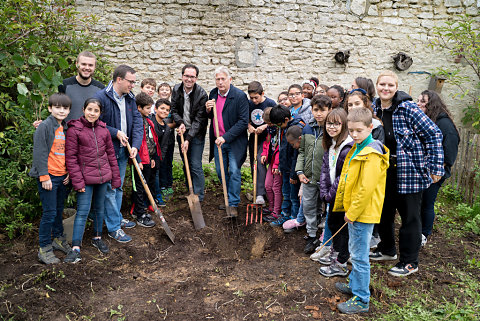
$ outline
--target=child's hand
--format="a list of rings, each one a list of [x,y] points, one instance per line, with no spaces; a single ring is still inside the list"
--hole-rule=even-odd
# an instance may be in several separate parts
[[[66,185],[69,183],[70,179],[69,180],[69,175],[67,172],[67,175],[65,179],[63,180],[63,184]]]
[[[345,222],[352,224],[354,222],[352,221],[348,218],[346,214],[345,214],[344,218]]]
[[[140,169],[143,170],[143,164],[142,163],[138,163]]]
[[[248,127],[248,133],[252,134],[253,133],[255,132],[255,129],[249,122]]]
[[[261,134],[267,127],[267,124],[263,124],[265,125],[262,125],[256,128],[256,130],[255,130],[257,134]]]
[[[83,188],[78,190],[77,191],[77,192],[81,192],[81,193],[85,192],[85,188]]]
[[[42,182],[42,188],[46,190],[52,190],[52,182],[50,178],[49,180],[45,181]]]
[[[37,127],[41,124],[39,123],[42,123],[42,120],[37,120],[33,122],[32,125],[36,128],[34,129],[39,128]]]
[[[261,163],[264,164],[265,164],[266,158],[268,157],[264,156],[261,156]]]
[[[151,168],[154,168],[155,166],[155,162],[153,158],[151,161]]]
[[[307,184],[309,181],[309,179],[303,174],[299,174],[298,177],[301,183]]]
[[[273,174],[276,175],[281,175],[281,174],[278,168],[274,168],[276,169],[273,169]]]
[[[290,184],[297,184],[298,181],[293,179],[291,179],[289,180]]]

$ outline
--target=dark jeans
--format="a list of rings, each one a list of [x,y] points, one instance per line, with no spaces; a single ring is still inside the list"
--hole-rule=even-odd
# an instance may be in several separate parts
[[[423,192],[422,204],[421,207],[422,229],[422,234],[427,237],[432,233],[433,226],[435,215],[434,206],[438,192],[445,179],[442,178],[439,182],[430,185],[430,187]]]
[[[257,148],[257,196],[262,196],[266,195],[265,181],[267,173],[266,165],[261,163],[261,156],[263,149],[263,143],[266,139],[266,135],[267,134],[263,133],[258,135]],[[254,140],[255,134],[250,134],[248,143],[250,163],[251,174],[253,180],[254,163],[254,159],[255,155],[254,150]]]
[[[67,175],[57,176],[49,175],[52,182],[52,190],[46,190],[42,188],[42,184],[38,179],[37,181],[39,194],[42,205],[42,210],[43,210],[39,228],[39,243],[40,247],[44,247],[52,243],[52,238],[58,237],[63,235],[63,220],[62,216],[64,207],[64,203],[66,196],[66,187],[63,182]]]
[[[204,197],[204,193],[205,179],[202,164],[202,159],[205,142],[205,138],[200,139],[195,136],[189,143],[189,147],[187,153],[187,155],[192,182],[194,194],[198,195],[199,201],[203,201]],[[180,155],[183,162],[184,162],[184,158],[183,154],[181,150],[181,142],[179,134],[177,137]],[[188,189],[188,184],[185,166],[183,168],[185,179],[185,183]]]
[[[167,151],[166,151],[165,155],[162,155],[163,159],[160,162],[160,164],[158,168],[159,172],[159,187],[162,188],[168,188],[172,187],[173,182],[172,167],[174,150],[175,146],[175,142],[173,142],[173,144],[168,145]],[[159,192],[158,190],[157,193]]]
[[[146,214],[145,209],[145,205],[150,203],[144,187],[142,183],[142,179],[138,174],[136,169],[132,166],[133,175],[132,184],[132,199],[134,206],[133,214],[139,218],[143,215]],[[143,164],[143,168],[142,172],[147,184],[150,191],[155,191],[155,168],[151,168],[150,164]]]
[[[403,263],[414,263],[418,264],[418,253],[421,246],[421,216],[420,212],[422,199],[422,192],[407,194],[399,194],[396,190],[392,191],[387,188],[381,219],[379,226],[379,233],[381,241],[378,245],[377,249],[384,254],[391,255],[396,255],[394,224],[395,226],[395,216],[397,209],[401,217],[402,224],[399,231],[399,248],[400,256],[399,261]]]
[[[349,234],[347,225],[332,239],[333,247],[336,252],[339,252],[337,258],[338,262],[342,264],[346,262],[350,256],[348,248]],[[344,218],[345,214],[344,212],[329,212],[327,223],[332,235],[336,233],[342,226],[345,222]],[[330,204],[330,208],[333,208],[333,204]]]

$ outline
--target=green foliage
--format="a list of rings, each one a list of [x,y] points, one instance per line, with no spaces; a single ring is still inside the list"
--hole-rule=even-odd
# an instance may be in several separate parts
[[[469,16],[463,15],[456,20],[446,21],[444,25],[433,28],[433,32],[434,38],[430,45],[434,48],[440,48],[448,51],[453,58],[462,58],[475,74],[474,80],[462,75],[459,69],[451,70],[443,68],[439,68],[436,74],[443,76],[451,83],[457,87],[459,91],[457,95],[463,98],[468,97],[473,102],[464,109],[464,116],[462,120],[464,123],[469,124],[475,129],[480,130],[480,97],[479,93],[480,87],[480,33],[477,22]],[[469,90],[465,85],[469,86],[473,83],[475,87],[473,91]]]
[[[78,53],[84,50],[98,52],[101,48],[93,44],[98,43],[88,28],[94,24],[95,17],[78,14],[75,10],[75,0],[5,0],[0,2],[0,177],[0,229],[6,230],[10,238],[31,228],[33,219],[41,215],[41,208],[35,180],[27,176],[32,162],[32,149],[34,128],[32,122],[38,119],[45,119],[48,114],[47,106],[48,98],[52,93],[56,92],[64,77],[69,77],[75,73],[75,60]],[[106,61],[100,57],[97,61],[96,78],[103,82],[108,79],[111,70],[106,70]]]
[[[242,184],[241,188],[242,192],[247,193],[245,192],[253,193],[253,180],[251,172],[250,166],[246,167],[244,165],[241,169],[241,176]]]

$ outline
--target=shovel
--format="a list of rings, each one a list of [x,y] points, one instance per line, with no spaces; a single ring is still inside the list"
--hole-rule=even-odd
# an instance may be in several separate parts
[[[163,227],[163,228],[170,240],[174,243],[175,236],[174,235],[170,229],[163,215],[157,206],[156,203],[153,198],[145,179],[136,159],[132,157],[132,160],[138,174],[141,178],[142,184],[149,199],[150,203],[153,208],[155,213],[159,218]],[[129,153],[131,153],[131,147],[129,143],[127,141],[127,148]]]
[[[262,205],[256,204],[257,182],[257,155],[258,139],[258,135],[255,131],[254,142],[254,146],[253,177],[253,198],[254,204],[248,204],[247,207],[246,217],[246,221],[245,225],[248,225],[249,217],[250,215],[250,224],[252,224],[254,215],[255,215],[255,223],[259,222],[258,221],[258,214],[260,211],[260,223],[262,223],[263,213],[262,209]]]
[[[228,197],[226,184],[224,167],[223,162],[223,156],[222,152],[221,147],[217,145],[220,167],[221,177],[224,196],[225,207],[226,209],[227,217],[230,218],[236,217],[237,216],[231,214],[231,210],[228,204]],[[213,109],[215,126],[216,132],[216,138],[220,137],[219,133],[218,120],[216,108],[216,106],[215,106],[211,109]]]
[[[194,194],[193,190],[193,186],[190,172],[188,160],[186,151],[183,151],[184,161],[188,183],[189,190],[189,194],[187,197],[188,202],[193,221],[194,223],[195,229],[199,230],[205,227],[205,224],[200,203],[199,200],[198,195]],[[180,134],[181,142],[183,146],[184,140],[183,134]]]

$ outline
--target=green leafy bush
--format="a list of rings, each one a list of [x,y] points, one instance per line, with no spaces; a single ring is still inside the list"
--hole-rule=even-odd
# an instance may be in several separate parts
[[[42,214],[38,195],[36,181],[28,176],[32,161],[33,129],[32,122],[37,119],[44,119],[48,114],[46,106],[49,96],[56,91],[63,78],[75,74],[75,59],[79,52],[86,50],[97,52],[101,48],[91,44],[98,43],[87,27],[94,24],[94,17],[82,15],[75,12],[75,0],[2,0],[0,4],[0,174],[0,229],[8,232],[8,236],[12,237],[32,227],[31,221]],[[110,74],[104,59],[98,58],[96,78],[102,81],[107,80]]]

